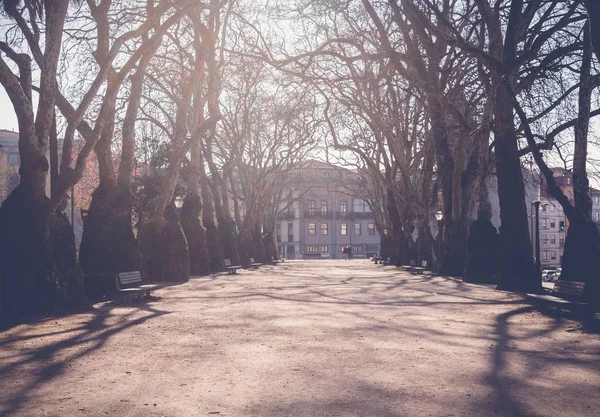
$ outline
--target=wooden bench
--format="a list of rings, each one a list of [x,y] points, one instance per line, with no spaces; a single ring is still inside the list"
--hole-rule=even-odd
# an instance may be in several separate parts
[[[251,257],[250,260],[250,267],[254,269],[259,269],[257,268],[261,266],[264,264],[255,262],[254,258]]]
[[[427,272],[427,261],[422,261],[422,266],[420,267],[411,267],[410,271],[414,274],[423,274],[426,270]]]
[[[563,281],[559,280],[555,282],[554,287],[552,293],[560,297],[567,299],[574,299],[578,301],[584,298],[585,282],[567,281]]]
[[[563,281],[559,280],[554,283],[554,288],[551,295],[531,294],[527,294],[527,298],[532,300],[545,302],[559,306],[575,312],[575,311],[582,312],[586,314],[593,314],[594,310],[590,304],[582,301],[585,293],[585,282],[567,281]]]
[[[237,274],[237,270],[242,268],[242,266],[240,265],[232,265],[231,260],[229,259],[225,259],[224,262],[224,266],[228,274]]]
[[[412,268],[416,267],[416,262],[415,260],[411,260],[409,264],[410,265],[402,265],[402,268],[407,271],[411,272],[412,270]]]
[[[150,292],[161,287],[160,285],[155,284],[139,285],[142,281],[140,271],[131,271],[127,272],[118,273],[116,277],[116,282],[118,294],[120,297],[130,298],[134,297],[139,298],[147,296],[151,293]]]

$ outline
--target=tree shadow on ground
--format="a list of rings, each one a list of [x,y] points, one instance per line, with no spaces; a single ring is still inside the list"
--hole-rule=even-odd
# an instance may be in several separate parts
[[[31,381],[13,389],[8,396],[8,400],[0,408],[0,415],[8,417],[17,413],[22,404],[28,401],[30,394],[66,371],[71,363],[100,349],[114,336],[128,329],[169,313],[154,308],[144,302],[127,305],[133,308],[127,313],[113,316],[112,311],[124,304],[119,300],[105,303],[89,312],[91,318],[68,330],[52,331],[45,333],[27,334],[31,327],[26,325],[12,330],[13,334],[0,344],[5,352],[13,350],[14,354],[5,357],[4,363],[0,367],[0,380],[7,381],[16,374],[21,372],[35,375]],[[39,349],[27,350],[23,348],[22,343],[28,340],[44,337],[60,337],[60,340],[48,344]],[[38,320],[35,324],[57,320],[57,317]],[[141,311],[145,312],[142,317],[132,318]],[[116,317],[120,318],[112,323],[108,323]]]

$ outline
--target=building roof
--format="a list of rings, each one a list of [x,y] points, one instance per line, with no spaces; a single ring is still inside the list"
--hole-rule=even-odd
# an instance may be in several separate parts
[[[19,133],[11,131],[2,129],[0,129],[0,150],[4,150],[6,153],[9,149],[12,152],[18,150]]]

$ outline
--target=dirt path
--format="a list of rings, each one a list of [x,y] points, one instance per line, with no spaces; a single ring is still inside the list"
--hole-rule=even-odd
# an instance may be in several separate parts
[[[351,416],[379,417],[452,416],[600,416],[600,336],[575,331],[576,322],[544,316],[509,294],[448,279],[412,275],[363,260],[339,261],[300,261],[243,272],[236,276],[219,275],[193,279],[187,284],[156,291],[157,299],[132,306],[109,303],[98,305],[95,312],[24,325],[0,333],[0,416],[156,416],[179,417],[280,416],[284,417]]]

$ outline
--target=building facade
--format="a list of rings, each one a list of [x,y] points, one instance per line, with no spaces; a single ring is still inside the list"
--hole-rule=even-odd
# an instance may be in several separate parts
[[[374,217],[367,201],[360,197],[361,179],[359,175],[347,169],[316,161],[310,161],[302,167],[302,173],[298,177],[296,196],[277,218],[276,230],[280,256],[290,259],[332,259],[343,258],[343,248],[350,246],[354,258],[365,258],[380,252],[380,238],[375,227]]]
[[[560,204],[549,195],[545,183],[542,179],[540,190],[540,212],[539,216],[540,226],[540,260],[542,269],[553,268],[561,267],[565,241],[569,226],[569,222]],[[571,171],[560,168],[552,168],[554,179],[559,187],[572,204],[574,204],[572,176]],[[600,225],[600,190],[590,187],[590,196],[592,200],[592,220],[598,225]]]
[[[18,144],[19,137],[18,133],[5,130],[0,130],[0,205],[17,186],[21,180],[18,172],[20,163]]]

